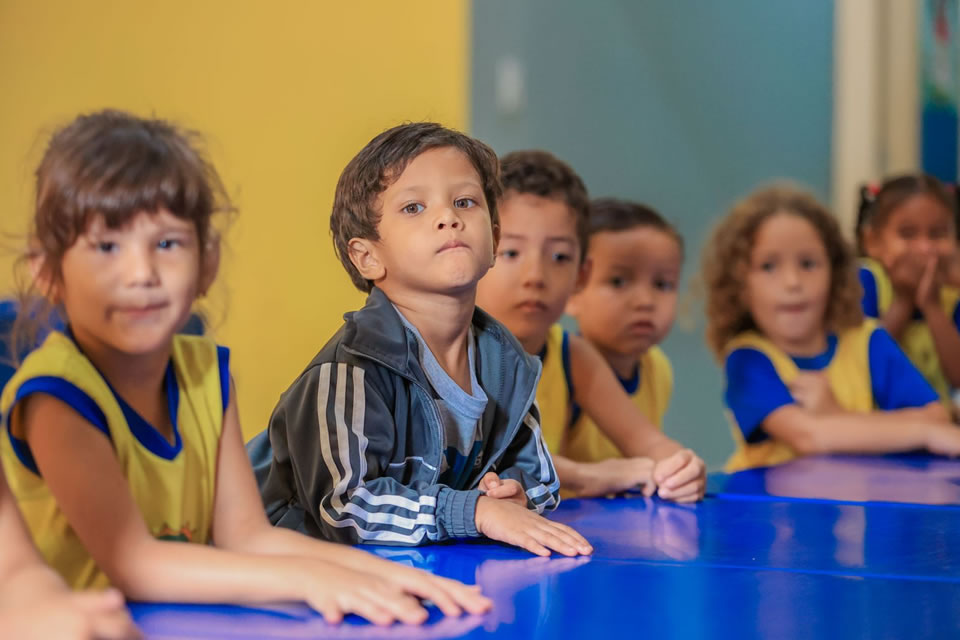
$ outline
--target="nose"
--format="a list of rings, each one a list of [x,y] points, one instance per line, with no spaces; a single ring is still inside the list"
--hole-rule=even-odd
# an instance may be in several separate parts
[[[935,241],[924,235],[922,235],[915,239],[912,247],[913,251],[922,255],[930,255],[936,251],[936,246]]]
[[[156,286],[159,282],[159,271],[157,267],[155,253],[151,247],[130,247],[126,253],[124,264],[128,283],[132,286]]]
[[[799,288],[801,281],[799,268],[792,266],[788,266],[782,270],[783,278],[783,285],[789,289]]]
[[[647,309],[652,307],[654,298],[653,294],[653,290],[651,286],[646,284],[639,284],[632,288],[634,289],[631,298],[631,300],[634,307],[638,309]]]
[[[523,264],[522,282],[523,286],[536,289],[541,289],[545,288],[545,271],[542,259],[536,255],[528,255]]]
[[[463,230],[463,221],[460,217],[455,209],[451,207],[444,207],[437,217],[435,224],[438,231],[443,230],[452,229]]]

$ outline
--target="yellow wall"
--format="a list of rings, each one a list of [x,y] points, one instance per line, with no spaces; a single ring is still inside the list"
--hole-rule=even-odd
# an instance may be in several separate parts
[[[409,0],[230,2],[223,0],[167,0],[161,3],[128,3],[105,0],[3,0],[0,4],[0,232],[23,232],[29,215],[30,175],[43,146],[42,134],[80,112],[109,106],[171,118],[207,134],[210,152],[240,210],[230,231],[214,306],[227,305],[215,337],[231,348],[245,434],[249,437],[263,428],[279,395],[341,323],[342,313],[363,303],[333,253],[327,228],[336,178],[344,165],[375,133],[404,120],[434,119],[460,129],[466,125],[467,98],[468,0]],[[0,294],[10,291],[12,255],[0,255]]]

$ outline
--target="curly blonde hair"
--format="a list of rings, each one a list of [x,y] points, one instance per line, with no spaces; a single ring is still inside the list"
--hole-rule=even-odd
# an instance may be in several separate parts
[[[843,237],[835,217],[808,191],[790,183],[776,183],[757,190],[736,204],[717,225],[703,251],[702,276],[706,288],[707,342],[716,357],[722,361],[729,340],[743,332],[757,329],[745,299],[746,281],[755,237],[762,224],[776,214],[785,213],[801,217],[813,225],[825,245],[831,272],[830,298],[826,310],[826,327],[835,332],[858,325],[863,321],[861,306],[862,289],[859,282],[855,252]]]

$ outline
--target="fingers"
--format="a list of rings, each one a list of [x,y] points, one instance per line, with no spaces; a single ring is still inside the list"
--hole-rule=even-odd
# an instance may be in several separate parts
[[[488,493],[492,490],[500,485],[501,481],[495,472],[487,472],[482,478],[478,486],[481,491]]]
[[[663,498],[663,492],[677,489],[697,480],[702,480],[705,474],[705,465],[699,457],[692,455],[686,466],[679,469],[674,473],[660,482],[660,494]]]
[[[461,608],[472,614],[480,614],[490,610],[493,605],[492,600],[482,594],[479,586],[473,585],[467,585],[455,580],[441,577],[427,575],[431,580],[437,583],[437,588],[448,595]],[[443,609],[436,598],[430,598],[447,615],[454,615]]]
[[[91,591],[77,593],[70,596],[75,606],[87,616],[95,637],[105,640],[119,640],[134,639],[142,637],[139,631],[131,619],[124,605],[124,600],[120,592],[114,589],[108,589],[100,592]]]
[[[654,482],[659,485],[663,484],[665,480],[687,465],[694,454],[688,449],[683,449],[664,459],[659,461],[654,468],[653,473]]]
[[[524,494],[522,487],[517,481],[513,480],[502,481],[498,479],[499,485],[491,488],[487,490],[486,495],[493,498],[504,499],[513,497]]]

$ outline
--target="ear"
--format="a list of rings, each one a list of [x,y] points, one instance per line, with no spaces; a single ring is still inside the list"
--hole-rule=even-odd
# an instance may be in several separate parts
[[[212,285],[218,273],[220,264],[221,254],[219,237],[211,237],[206,246],[204,252],[201,262],[201,270],[199,286],[199,296],[204,296]]]
[[[348,244],[348,254],[351,261],[365,280],[376,282],[380,280],[386,276],[386,268],[379,256],[375,243],[367,239],[361,238],[352,238]]]
[[[492,258],[490,266],[491,268],[495,267],[497,252],[501,235],[501,230],[499,224],[493,224],[492,227],[493,247]]]

